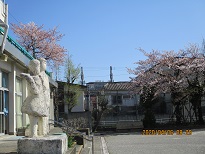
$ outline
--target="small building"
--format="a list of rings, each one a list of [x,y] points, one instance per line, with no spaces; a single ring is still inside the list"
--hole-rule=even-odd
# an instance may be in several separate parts
[[[121,119],[132,120],[136,120],[137,116],[137,105],[139,102],[140,96],[134,93],[135,84],[131,83],[133,82],[123,81],[125,82],[91,82],[87,83],[90,101],[93,107],[93,109],[97,109],[99,108],[99,104],[98,99],[100,96],[104,96],[107,98],[108,102],[108,108],[112,109],[111,113],[103,115],[102,120],[106,120],[115,121]]]
[[[97,96],[101,95],[102,90],[103,92],[104,85],[108,83],[109,82],[105,82],[98,81],[94,82],[90,82],[86,84],[88,91],[88,98],[91,109],[92,110],[94,108],[98,108],[97,97]]]
[[[66,92],[68,91],[67,87],[67,83],[66,82],[58,81],[57,80],[58,86],[58,94],[57,92],[58,100],[58,106],[59,114],[68,114],[68,104],[66,102]],[[73,86],[78,86],[80,91],[77,92],[79,92],[78,99],[78,103],[72,108],[71,112],[85,112],[87,109],[88,111],[87,106],[87,97],[86,99],[87,93],[87,87],[83,85],[71,84]]]
[[[103,89],[104,93],[104,94],[108,100],[108,107],[114,108],[113,109],[112,117],[117,117],[118,120],[136,120],[137,116],[137,105],[139,104],[140,96],[134,93],[133,94],[134,88],[135,88],[133,83],[131,82],[110,82],[105,84]],[[113,118],[113,120],[115,119],[117,118]]]
[[[91,118],[92,120],[91,114],[89,100],[87,89],[87,86],[75,84],[67,84],[66,82],[58,81],[58,90],[56,96],[57,94],[57,101],[56,101],[58,105],[57,107],[58,117],[56,117],[56,120],[61,121],[68,121],[68,125],[71,127],[76,128],[77,125],[77,127],[86,128],[90,128],[91,131],[92,129],[92,125]],[[66,100],[69,97],[68,94],[71,95],[75,92],[75,87],[77,87],[76,92],[78,93],[77,96],[77,103],[74,107],[73,105],[70,113],[68,109],[69,107]],[[68,86],[70,86],[69,88],[74,88],[74,91],[71,90],[69,93],[68,90]]]
[[[109,101],[108,105],[117,106],[136,106],[136,104],[139,100],[139,98],[133,93],[134,87],[133,83],[129,82],[111,82],[106,84],[105,84],[103,89],[104,91],[104,96],[105,94],[108,98],[108,102]]]

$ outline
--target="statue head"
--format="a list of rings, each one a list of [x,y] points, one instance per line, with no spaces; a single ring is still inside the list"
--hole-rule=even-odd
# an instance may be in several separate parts
[[[38,75],[40,72],[40,64],[39,60],[35,59],[34,59],[30,61],[28,66],[30,70],[33,75]]]
[[[46,60],[43,58],[41,58],[39,59],[40,63],[40,70],[41,72],[46,70]]]

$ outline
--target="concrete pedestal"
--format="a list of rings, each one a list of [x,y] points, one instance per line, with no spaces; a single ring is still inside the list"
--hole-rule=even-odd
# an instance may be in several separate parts
[[[40,153],[47,154],[62,154],[66,153],[67,149],[68,142],[67,139],[67,135],[63,133],[62,134],[58,134],[50,135],[46,137],[32,138],[23,138],[18,140],[17,149],[18,147],[18,153],[21,154],[42,154]]]

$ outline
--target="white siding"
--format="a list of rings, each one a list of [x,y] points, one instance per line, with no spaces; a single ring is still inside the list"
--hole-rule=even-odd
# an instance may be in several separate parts
[[[72,108],[71,112],[84,112],[85,110],[84,102],[85,102],[84,92],[82,90],[80,93],[80,96],[79,96],[77,105]]]

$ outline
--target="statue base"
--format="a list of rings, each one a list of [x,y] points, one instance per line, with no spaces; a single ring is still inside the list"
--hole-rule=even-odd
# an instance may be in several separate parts
[[[23,138],[19,139],[17,144],[18,152],[20,154],[37,154],[41,153],[48,154],[62,154],[66,153],[68,144],[67,137],[67,135],[63,133],[58,133],[60,134],[55,134],[44,137],[32,138]]]

